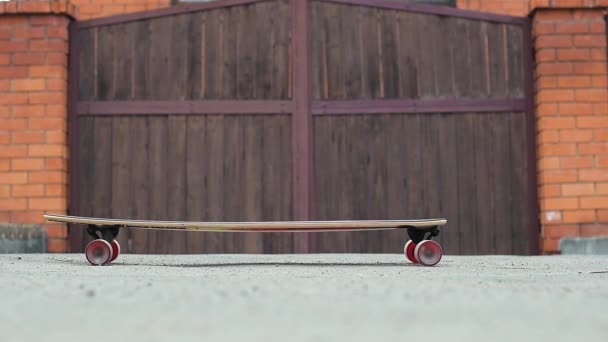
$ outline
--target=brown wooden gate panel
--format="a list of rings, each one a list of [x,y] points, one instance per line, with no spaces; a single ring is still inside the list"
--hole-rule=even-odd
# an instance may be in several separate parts
[[[382,219],[447,217],[449,228],[439,239],[448,254],[536,254],[537,232],[529,21],[523,18],[479,14],[443,7],[379,0],[226,0],[177,6],[167,9],[79,22],[71,28],[70,89],[70,132],[73,153],[70,213],[78,215],[163,220],[235,220]],[[128,230],[119,241],[129,253],[280,253],[303,252],[400,252],[406,239],[403,232],[250,234]],[[70,229],[72,250],[81,251],[88,239],[80,229]]]

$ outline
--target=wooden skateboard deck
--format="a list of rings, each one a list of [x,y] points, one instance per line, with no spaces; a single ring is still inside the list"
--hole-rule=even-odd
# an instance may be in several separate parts
[[[323,221],[278,221],[256,222],[216,222],[170,221],[116,219],[48,214],[44,214],[44,218],[49,221],[87,225],[87,233],[94,239],[85,247],[85,254],[88,261],[93,265],[105,265],[114,261],[120,255],[120,246],[116,240],[120,228],[130,228],[217,232],[335,232],[401,229],[406,230],[410,240],[404,245],[404,253],[411,262],[428,266],[434,266],[440,261],[442,254],[441,246],[431,239],[439,235],[440,228],[448,222],[445,218],[404,220],[345,220]]]
[[[278,221],[256,222],[211,222],[177,221],[134,220],[101,218],[48,214],[43,217],[49,221],[111,227],[115,226],[125,228],[201,231],[222,232],[316,232],[339,231],[381,230],[394,229],[402,229],[407,228],[411,229],[432,227],[445,225],[448,221],[442,218],[434,219],[408,220],[369,220],[315,221]]]

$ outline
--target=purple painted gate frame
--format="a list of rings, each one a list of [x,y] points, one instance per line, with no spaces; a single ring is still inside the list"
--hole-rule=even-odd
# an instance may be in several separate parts
[[[467,112],[523,112],[527,117],[529,208],[530,254],[539,254],[539,236],[536,139],[533,69],[533,51],[530,18],[501,15],[458,9],[443,6],[414,3],[406,3],[389,0],[314,0],[319,1],[397,10],[494,22],[521,26],[524,33],[523,45],[525,76],[525,98],[513,99],[378,100],[334,101],[312,101],[309,35],[309,0],[289,0],[293,39],[291,49],[293,63],[292,78],[293,96],[291,100],[280,101],[272,100],[209,100],[187,101],[78,101],[79,67],[77,57],[80,49],[76,33],[81,29],[193,12],[263,2],[272,0],[220,0],[211,2],[183,4],[161,9],[70,23],[69,36],[68,114],[69,144],[73,156],[78,146],[78,132],[77,117],[85,115],[154,114],[172,113],[181,114],[194,114],[204,112],[223,114],[293,114],[292,124],[293,198],[293,220],[310,220],[314,215],[314,181],[312,115],[324,115],[388,113]],[[82,237],[82,229],[70,229],[69,237],[71,249],[79,248]],[[314,239],[307,238],[299,240],[294,252],[306,252],[314,249]],[[79,196],[77,187],[69,186],[69,211],[77,210]],[[75,184],[79,171],[74,157],[69,158],[70,184]]]

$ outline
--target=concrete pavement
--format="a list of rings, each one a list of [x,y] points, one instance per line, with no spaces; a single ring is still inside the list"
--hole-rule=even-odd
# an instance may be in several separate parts
[[[403,255],[191,255],[174,256],[122,255],[112,266],[96,267],[88,265],[83,255],[38,254],[7,254],[0,257],[0,342],[46,341],[381,341],[603,341],[608,341],[608,256],[546,256],[538,257],[484,256],[468,257],[445,256],[438,266],[430,268],[409,264]]]

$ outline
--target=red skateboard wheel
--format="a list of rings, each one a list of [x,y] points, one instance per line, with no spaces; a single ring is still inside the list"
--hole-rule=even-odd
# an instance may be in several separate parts
[[[411,240],[410,240],[405,244],[404,249],[404,253],[408,260],[412,262],[413,263],[418,263],[414,252],[415,250],[416,244]]]
[[[442,249],[440,245],[436,242],[431,240],[425,240],[417,244],[414,251],[414,254],[419,263],[426,266],[433,266],[437,264],[441,260],[442,256]]]
[[[109,261],[110,262],[111,262],[117,259],[117,258],[120,254],[121,248],[120,250],[120,246],[117,240],[113,240],[111,243],[112,251],[112,255]]]
[[[102,239],[97,239],[92,241],[86,246],[85,251],[85,255],[88,261],[93,265],[103,265],[109,262],[113,252],[110,243]]]

